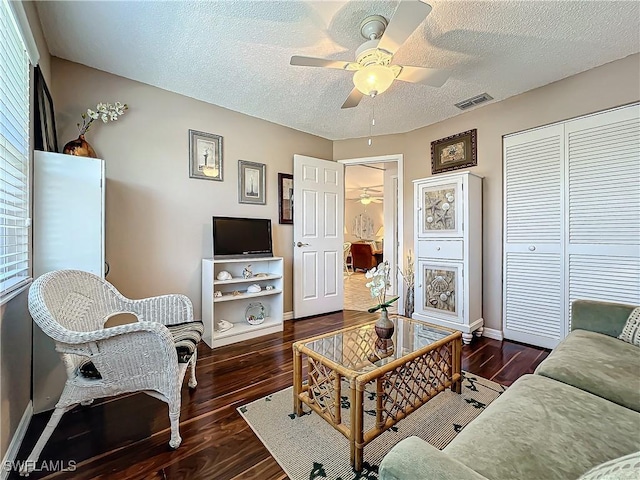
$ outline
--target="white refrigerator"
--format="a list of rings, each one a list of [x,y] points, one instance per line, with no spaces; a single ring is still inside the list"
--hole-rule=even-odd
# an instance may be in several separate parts
[[[32,227],[33,237],[32,252],[33,275],[34,279],[46,272],[61,269],[75,269],[87,271],[103,277],[105,268],[105,164],[103,160],[48,152],[35,151],[33,169],[33,220]],[[66,374],[58,353],[54,349],[53,340],[47,336],[34,323],[33,332],[33,404],[35,413],[53,409],[61,394],[66,378]]]

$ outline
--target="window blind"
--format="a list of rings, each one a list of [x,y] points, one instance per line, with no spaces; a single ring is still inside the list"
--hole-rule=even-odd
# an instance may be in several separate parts
[[[7,0],[0,0],[0,301],[9,293],[29,280],[29,112],[29,60],[22,37]]]

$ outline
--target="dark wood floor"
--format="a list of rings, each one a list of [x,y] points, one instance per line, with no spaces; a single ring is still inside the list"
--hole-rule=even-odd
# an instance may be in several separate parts
[[[34,473],[28,478],[121,479],[257,479],[266,480],[287,478],[285,474],[237,412],[237,407],[289,386],[292,382],[292,343],[304,338],[373,319],[374,315],[360,312],[346,311],[329,315],[285,323],[284,332],[211,351],[205,344],[201,345],[197,367],[198,386],[195,392],[183,387],[181,421],[182,446],[174,452],[168,448],[169,425],[167,405],[142,393],[99,401],[88,407],[79,407],[66,414],[45,448],[38,463],[46,461],[78,464],[75,472]],[[507,341],[501,342],[485,338],[475,338],[471,345],[463,348],[463,369],[508,386],[521,375],[532,372],[547,355],[549,351]],[[34,416],[17,459],[25,459],[50,416],[46,413]],[[13,472],[10,478],[20,478]]]

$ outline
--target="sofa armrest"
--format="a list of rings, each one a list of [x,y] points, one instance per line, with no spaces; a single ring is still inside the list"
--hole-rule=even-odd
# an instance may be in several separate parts
[[[631,305],[594,301],[584,300],[575,300],[572,305],[571,331],[579,329],[605,334],[612,337],[618,337],[622,331],[628,317],[635,307]]]
[[[396,444],[384,458],[380,465],[379,472],[379,480],[487,480],[486,478],[450,456],[417,437],[409,437]]]

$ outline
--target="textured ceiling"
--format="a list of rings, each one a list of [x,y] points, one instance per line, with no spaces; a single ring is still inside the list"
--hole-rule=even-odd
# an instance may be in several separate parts
[[[376,122],[372,135],[406,132],[460,114],[453,104],[486,91],[497,101],[549,83],[640,51],[640,2],[584,1],[430,1],[433,11],[394,56],[393,63],[451,69],[451,77],[441,89],[396,81],[389,90],[374,99],[364,98],[358,107],[345,110],[339,109],[354,85],[347,71],[289,66],[292,54],[353,61],[356,49],[364,40],[359,33],[359,24],[367,15],[379,14],[391,19],[397,1],[221,1],[137,2],[47,1],[37,3],[46,40],[53,55],[333,140],[370,135],[369,123],[374,106]],[[135,109],[134,97],[125,100]]]
[[[385,163],[379,164],[369,164],[369,166],[359,165],[345,165],[345,181],[346,199],[359,199],[365,188],[373,189],[368,192],[371,196],[382,196],[384,180],[384,171]]]

